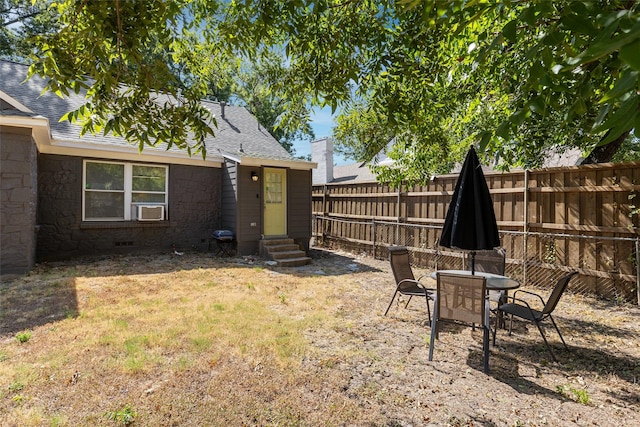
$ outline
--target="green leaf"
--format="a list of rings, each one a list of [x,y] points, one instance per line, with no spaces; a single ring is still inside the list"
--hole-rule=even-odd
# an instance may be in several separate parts
[[[623,96],[627,94],[632,91],[635,92],[638,82],[638,78],[639,72],[631,70],[626,70],[618,80],[612,90],[606,93],[603,97],[599,102],[601,104]]]
[[[599,111],[597,116],[593,124],[593,128],[596,128],[600,126],[600,125],[605,119],[611,109],[612,105],[610,104],[605,104]]]
[[[489,142],[490,142],[491,137],[491,133],[487,131],[483,131],[478,134],[476,139],[478,142],[480,152],[481,151],[485,151]]]
[[[505,121],[500,124],[496,130],[496,135],[504,139],[508,139],[509,138],[510,130],[509,131],[510,126],[509,122]]]
[[[534,26],[536,21],[536,10],[535,6],[530,6],[524,10],[520,17],[520,19],[526,23],[530,26]]]
[[[581,98],[577,98],[571,108],[571,113],[573,113],[577,115],[582,115],[586,113],[587,111],[587,107],[585,101]]]
[[[636,114],[630,117],[628,121],[629,123],[622,126],[610,129],[603,139],[596,144],[596,147],[600,147],[608,144],[616,139],[624,133],[629,131],[633,128],[633,124],[636,120],[638,115]]]
[[[563,43],[564,38],[563,34],[559,31],[553,31],[543,38],[543,43],[547,46],[552,46],[554,47]]]
[[[72,122],[71,118],[73,113],[74,112],[68,112],[64,114],[63,115],[59,120],[59,122],[67,121]]]
[[[619,54],[619,58],[621,59],[631,67],[636,70],[640,70],[640,39],[632,43],[627,44],[621,48]]]
[[[540,114],[544,114],[545,110],[545,102],[542,96],[536,96],[536,97],[532,99],[529,103],[529,109],[534,112]]]
[[[587,16],[582,16],[575,14],[567,14],[562,17],[560,23],[566,28],[574,32],[587,35],[594,36],[598,35],[598,31],[593,24],[588,18]]]
[[[609,142],[621,135],[623,132],[632,128],[636,116],[638,112],[638,101],[640,100],[638,96],[633,96],[626,101],[610,116],[599,126],[592,131],[597,133],[616,128],[617,132],[617,135],[613,136]]]
[[[639,39],[640,39],[640,23],[636,23],[629,32],[620,34],[611,39],[603,39],[592,45],[578,56],[578,60],[577,64],[582,65],[591,62],[618,51],[624,46],[632,43]]]
[[[510,115],[508,119],[509,121],[510,122],[516,125],[521,125],[528,116],[528,111],[525,109],[521,109]]]
[[[502,33],[505,39],[513,43],[517,42],[517,24],[516,20],[512,20],[505,25],[502,30]]]

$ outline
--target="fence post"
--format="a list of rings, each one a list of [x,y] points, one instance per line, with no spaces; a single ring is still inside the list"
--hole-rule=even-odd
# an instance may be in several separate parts
[[[376,219],[372,220],[372,235],[373,253],[373,258],[376,259],[376,227],[375,220]]]
[[[327,195],[328,188],[326,184],[324,184],[323,189],[323,199],[322,204],[323,216],[326,216],[329,211],[328,209],[327,202],[328,204]]]
[[[639,306],[640,304],[640,238],[636,238],[636,284],[637,302]]]
[[[527,263],[528,233],[529,229],[528,224],[528,215],[529,209],[528,205],[529,193],[529,170],[525,168],[524,175],[524,188],[523,201],[524,205],[523,220],[523,275],[523,285],[526,285],[527,281]]]
[[[317,216],[314,214],[312,214],[312,222],[311,239],[310,248],[312,243],[316,246],[318,246],[317,235]]]
[[[395,245],[399,244],[400,226],[399,228],[401,217],[401,197],[402,185],[401,183],[398,187],[397,197],[396,204],[396,216],[395,239]]]

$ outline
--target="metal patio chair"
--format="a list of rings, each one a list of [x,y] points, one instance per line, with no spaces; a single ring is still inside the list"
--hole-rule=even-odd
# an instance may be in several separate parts
[[[506,252],[504,248],[497,248],[487,251],[477,251],[475,255],[475,264],[474,269],[475,271],[496,274],[504,276],[506,263]],[[495,308],[491,310],[497,315],[498,325],[495,327],[501,327],[505,325],[502,317],[498,311],[498,306],[507,302],[507,291],[489,290],[488,294],[489,296],[490,302],[495,303]],[[466,258],[466,269],[470,271],[472,270],[472,258],[468,255]]]
[[[433,360],[434,343],[438,335],[439,322],[444,321],[462,323],[472,326],[479,325],[483,330],[483,341],[484,365],[483,369],[484,373],[489,373],[489,341],[490,337],[489,308],[489,302],[486,292],[486,278],[480,276],[464,275],[445,273],[437,273],[437,285],[433,318],[431,326],[431,337],[429,347],[429,361]]]
[[[475,256],[475,271],[504,275],[506,262],[506,252],[504,248],[494,248],[496,249],[485,251],[476,251]],[[472,257],[467,255],[466,258],[466,269],[471,271]]]
[[[395,281],[396,288],[392,298],[384,314],[386,316],[394,300],[399,293],[410,297],[404,307],[407,307],[413,296],[418,296],[425,299],[426,303],[429,325],[431,322],[431,312],[429,304],[429,300],[433,299],[434,289],[427,288],[420,280],[425,276],[420,276],[417,280],[414,276],[409,260],[409,254],[407,248],[403,246],[392,246],[388,248],[390,258],[390,262]]]
[[[509,336],[512,332],[513,316],[535,323],[553,360],[557,360],[548,342],[541,326],[541,322],[548,318],[552,323],[556,330],[567,352],[569,349],[552,315],[560,299],[567,287],[571,278],[578,273],[574,271],[559,278],[548,300],[545,302],[541,296],[535,293],[523,290],[516,290],[508,303],[500,305],[498,309],[502,312],[510,315]],[[541,303],[542,309],[538,310],[531,307],[530,303],[517,296],[520,294],[526,294],[532,296]]]

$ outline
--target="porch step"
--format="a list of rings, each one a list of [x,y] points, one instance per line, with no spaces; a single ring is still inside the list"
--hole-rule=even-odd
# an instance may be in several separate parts
[[[290,238],[273,238],[271,239],[265,239],[261,240],[262,245],[266,247],[267,246],[277,246],[287,244],[298,246],[295,244],[294,240]]]
[[[276,245],[267,245],[268,251],[272,254],[274,254],[282,252],[289,252],[293,251],[300,252],[300,247],[296,244],[278,244]]]
[[[277,261],[289,259],[300,258],[302,253],[303,256],[304,254],[305,253],[299,250],[276,250],[278,251],[274,251],[270,252],[270,257],[271,255],[272,259]]]
[[[297,267],[309,264],[311,260],[311,258],[307,257],[300,257],[298,258],[292,258],[280,260],[277,261],[279,266],[284,267]]]
[[[288,267],[294,267],[308,264],[311,260],[311,258],[307,257],[305,252],[300,249],[299,245],[295,243],[293,239],[287,238],[282,238],[280,239],[265,239],[260,242],[261,248],[261,255],[278,263],[279,266]]]

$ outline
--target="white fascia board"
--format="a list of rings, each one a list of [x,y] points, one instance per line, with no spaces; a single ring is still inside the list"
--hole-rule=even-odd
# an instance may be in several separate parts
[[[83,141],[61,140],[52,138],[49,129],[49,120],[41,116],[30,117],[10,115],[0,115],[0,125],[31,128],[33,137],[40,153],[81,157],[88,157],[106,159],[184,165],[221,168],[223,160],[222,156],[209,153],[205,159],[199,156],[190,158],[185,152],[163,151],[149,149],[140,153],[136,147],[125,145],[94,144]]]
[[[128,145],[106,145],[94,144],[81,141],[58,140],[54,139],[49,146],[39,147],[41,153],[86,157],[144,162],[176,164],[193,166],[212,167],[220,168],[222,165],[222,157],[208,154],[205,160],[200,156],[189,157],[186,152],[164,151],[154,150],[150,148],[144,149],[140,152],[136,147]]]
[[[26,116],[6,115],[0,115],[0,126],[9,126],[25,128],[30,128],[32,131],[32,136],[34,139],[38,148],[42,145],[50,144],[51,136],[49,129],[49,120],[42,116],[34,116],[30,117]]]
[[[240,157],[226,153],[222,153],[222,156],[244,166],[255,167],[278,167],[299,170],[309,170],[317,168],[317,163],[296,159],[292,160],[278,159],[273,159],[257,157],[242,156]]]
[[[1,90],[0,91],[0,99],[4,100],[6,102],[14,107],[15,109],[25,113],[31,114],[35,114],[33,111],[17,100]]]

